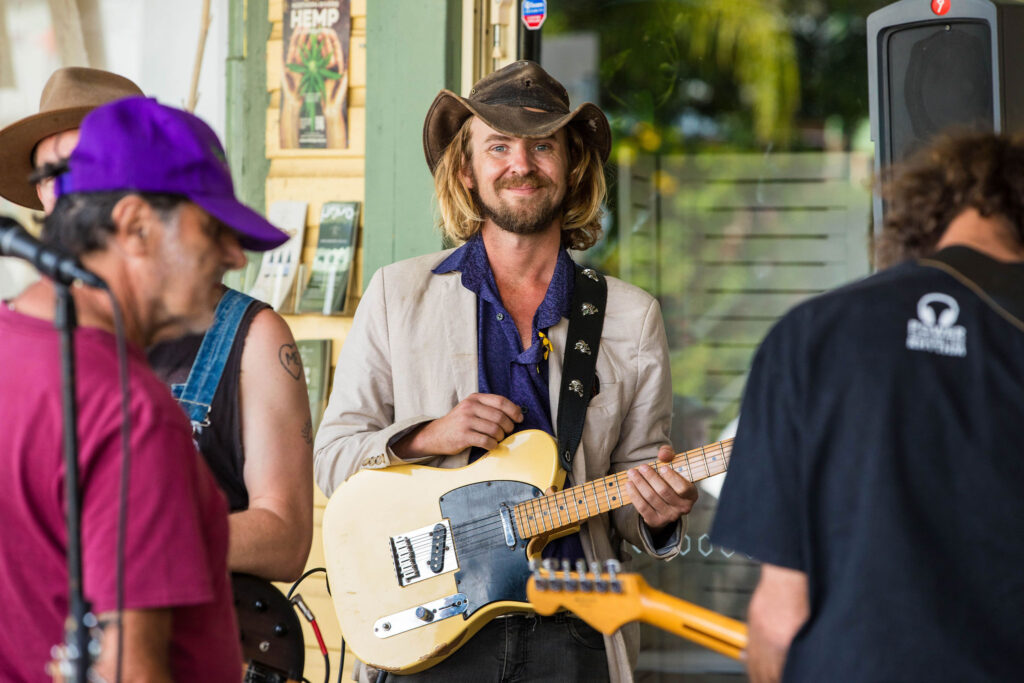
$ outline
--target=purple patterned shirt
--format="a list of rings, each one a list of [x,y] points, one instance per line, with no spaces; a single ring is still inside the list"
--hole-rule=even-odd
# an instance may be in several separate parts
[[[501,301],[482,239],[478,233],[452,253],[431,272],[438,274],[460,271],[462,285],[477,295],[478,353],[478,388],[480,392],[505,396],[520,406],[524,420],[512,430],[539,429],[553,435],[554,431],[549,394],[549,377],[546,350],[540,335],[563,318],[568,318],[574,285],[574,263],[564,248],[560,251],[552,278],[544,298],[533,317],[530,347],[524,350],[516,324]],[[543,556],[562,558],[573,561],[584,557],[578,533],[551,542],[543,551]],[[474,461],[485,452],[475,447],[469,460]]]

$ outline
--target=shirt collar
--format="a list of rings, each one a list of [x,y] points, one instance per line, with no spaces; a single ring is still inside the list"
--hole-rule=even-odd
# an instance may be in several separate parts
[[[460,270],[463,286],[493,303],[500,303],[486,251],[481,235],[477,233],[443,260],[432,272],[438,275]],[[562,317],[568,318],[574,283],[574,264],[566,249],[560,249],[552,279],[545,296],[535,315],[535,329],[545,329],[558,323]]]

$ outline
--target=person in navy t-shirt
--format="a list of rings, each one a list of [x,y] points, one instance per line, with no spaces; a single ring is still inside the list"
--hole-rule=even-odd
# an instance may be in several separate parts
[[[1024,407],[1024,323],[1019,319],[1024,277],[1024,141],[985,134],[941,138],[891,177],[884,190],[888,205],[879,251],[882,263],[898,265],[798,306],[775,325],[756,355],[745,392],[733,454],[712,533],[713,540],[765,563],[749,609],[748,671],[754,681],[1011,680],[1020,678],[1020,648],[1024,640],[1024,494],[1024,459],[1020,454]]]

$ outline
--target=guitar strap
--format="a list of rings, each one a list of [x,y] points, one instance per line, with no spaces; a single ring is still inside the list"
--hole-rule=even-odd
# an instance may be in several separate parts
[[[193,427],[193,435],[197,436],[204,427],[209,426],[209,411],[235,339],[237,331],[246,311],[256,300],[238,291],[227,289],[217,306],[213,323],[205,335],[185,383],[172,385],[172,394],[189,417]]]
[[[587,407],[596,390],[596,362],[603,326],[607,296],[607,282],[601,274],[590,268],[582,268],[577,263],[566,344],[564,351],[561,384],[556,428],[561,466],[567,473],[571,473],[571,465],[581,439]]]
[[[919,259],[918,264],[941,270],[948,273],[973,291],[998,314],[1020,330],[1024,332],[1024,266],[1017,264],[1009,264],[998,261],[967,247],[953,246],[944,249],[926,258]]]

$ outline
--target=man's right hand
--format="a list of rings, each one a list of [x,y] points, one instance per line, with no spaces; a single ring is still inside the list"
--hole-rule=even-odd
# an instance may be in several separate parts
[[[454,407],[447,415],[427,423],[406,435],[391,447],[396,455],[404,460],[435,455],[453,455],[471,447],[479,447],[490,451],[514,429],[515,424],[522,422],[523,417],[519,406],[503,396],[491,394],[476,393],[469,396]]]

